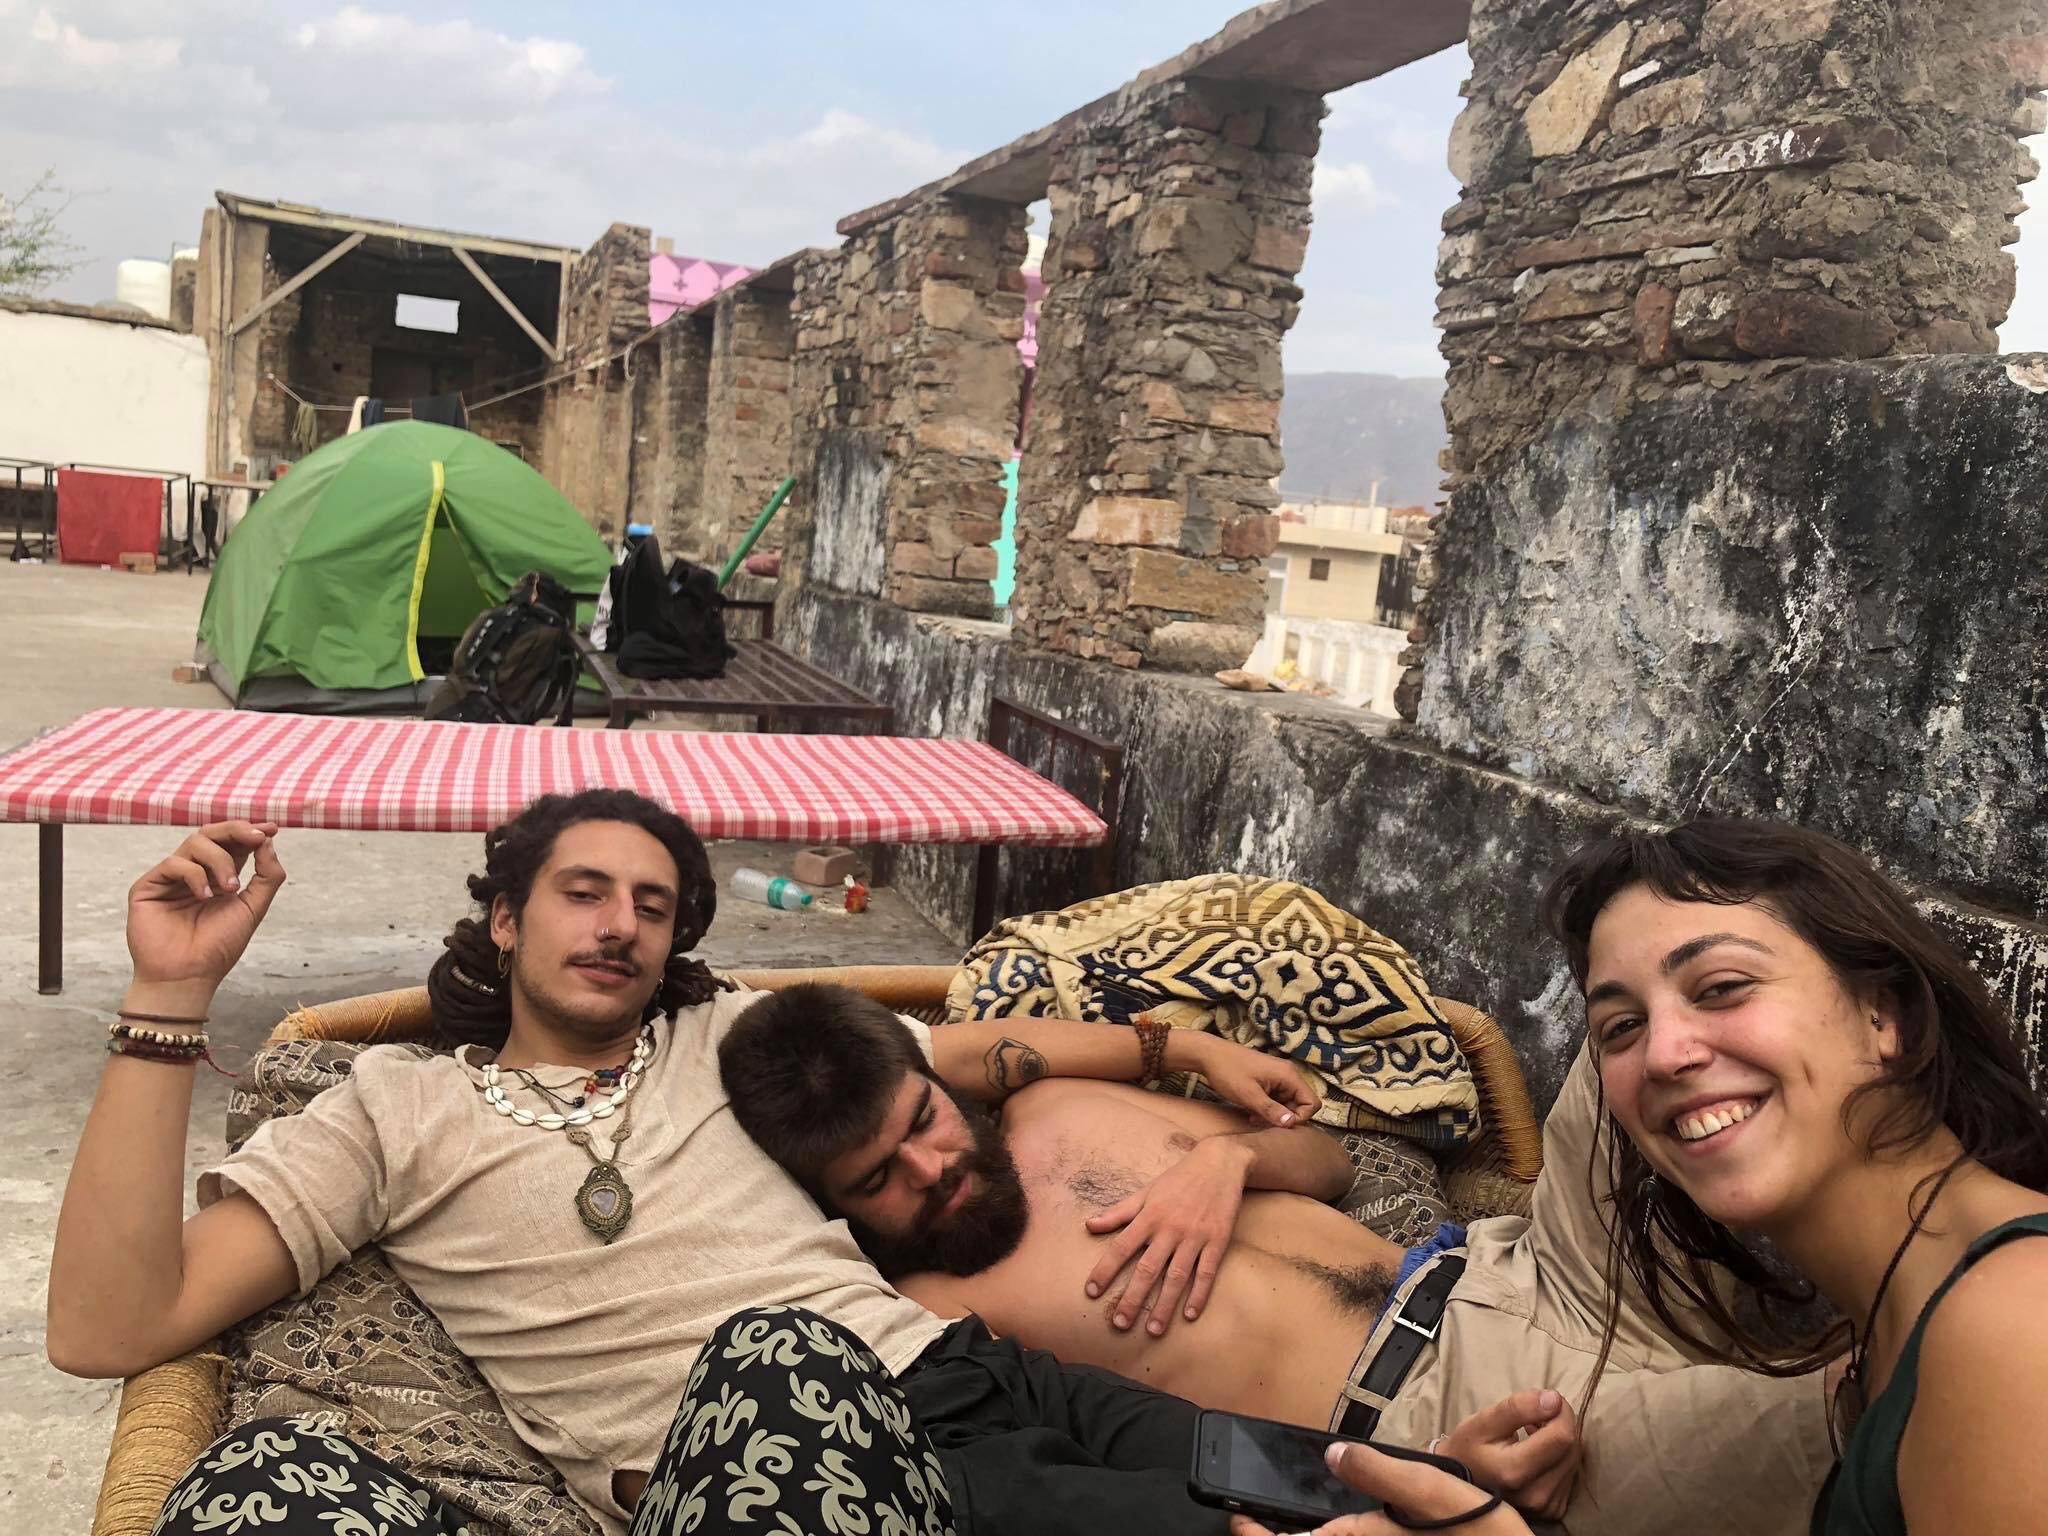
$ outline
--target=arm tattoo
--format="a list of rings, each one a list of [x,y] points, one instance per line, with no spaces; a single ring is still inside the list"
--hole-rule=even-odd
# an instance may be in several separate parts
[[[988,1083],[1000,1093],[1007,1094],[1046,1076],[1049,1068],[1044,1057],[1038,1050],[1012,1038],[1003,1037],[985,1055]]]

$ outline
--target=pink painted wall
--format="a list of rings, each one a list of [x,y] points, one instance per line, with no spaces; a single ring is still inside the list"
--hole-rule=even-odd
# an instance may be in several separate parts
[[[661,324],[677,311],[696,307],[749,276],[753,268],[691,257],[656,254],[650,260],[649,291],[649,324]]]

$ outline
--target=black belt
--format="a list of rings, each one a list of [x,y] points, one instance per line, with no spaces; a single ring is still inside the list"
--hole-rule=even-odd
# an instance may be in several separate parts
[[[1435,1340],[1450,1293],[1467,1266],[1463,1254],[1444,1254],[1409,1292],[1389,1334],[1355,1386],[1390,1401],[1415,1364],[1425,1344]],[[1349,1403],[1339,1424],[1339,1433],[1358,1440],[1369,1439],[1381,1418],[1381,1408],[1354,1399]]]

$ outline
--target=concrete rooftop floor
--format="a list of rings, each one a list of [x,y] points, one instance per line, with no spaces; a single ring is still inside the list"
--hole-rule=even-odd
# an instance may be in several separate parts
[[[10,1112],[0,1122],[0,1531],[82,1536],[89,1528],[119,1384],[78,1381],[51,1370],[44,1357],[43,1327],[49,1255],[65,1179],[103,1059],[104,1031],[128,978],[123,924],[127,886],[183,835],[173,828],[77,827],[66,830],[65,992],[41,998],[35,989],[36,831],[27,825],[0,825],[0,1082],[12,1083]],[[216,1006],[213,1031],[220,1059],[237,1065],[291,1006],[420,982],[450,924],[467,909],[462,877],[481,861],[480,837],[287,831],[278,843],[291,880]],[[213,686],[172,682],[173,664],[189,658],[208,579],[204,574],[139,576],[104,569],[0,564],[0,606],[9,677],[0,695],[0,751],[93,708],[119,705],[224,708]],[[880,891],[865,916],[791,914],[727,898],[701,951],[715,966],[954,962],[959,951],[891,892]],[[221,1153],[227,1078],[200,1069],[187,1151],[187,1189],[197,1168]],[[710,850],[721,885],[738,865],[785,869],[790,847],[722,842]]]

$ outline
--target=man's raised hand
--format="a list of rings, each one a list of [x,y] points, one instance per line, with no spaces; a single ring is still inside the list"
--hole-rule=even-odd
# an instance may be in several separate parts
[[[173,854],[152,867],[130,888],[126,932],[137,988],[181,1000],[175,1006],[203,1012],[214,991],[240,958],[287,877],[273,846],[278,824],[229,821],[209,825],[188,836]],[[245,880],[243,866],[253,864]]]

